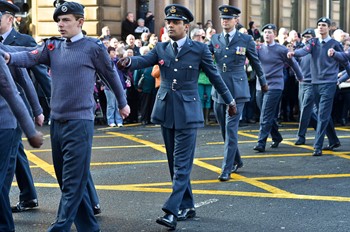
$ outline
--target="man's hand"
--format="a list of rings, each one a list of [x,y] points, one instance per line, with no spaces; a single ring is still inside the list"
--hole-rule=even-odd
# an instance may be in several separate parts
[[[0,50],[0,55],[4,57],[3,58],[5,59],[6,65],[10,60],[10,54],[1,49]]]
[[[125,119],[130,113],[130,109],[129,105],[126,105],[125,107],[119,110],[119,112],[122,118]]]
[[[42,127],[40,126],[43,126],[44,120],[45,118],[43,114],[41,114],[35,117],[35,122],[38,126]]]
[[[329,57],[332,57],[334,55],[335,51],[333,48],[330,48],[327,53]]]
[[[228,113],[230,117],[231,117],[237,114],[237,110],[235,101],[234,101],[228,105]]]
[[[290,60],[294,55],[296,53],[292,52],[288,52],[287,55],[287,56]]]
[[[264,93],[268,91],[268,85],[266,84],[262,86],[261,87],[262,92],[264,92]]]
[[[29,144],[34,148],[40,148],[43,143],[43,134],[41,132],[37,131],[35,135],[33,137],[29,138],[28,139]]]
[[[118,59],[117,66],[119,70],[123,70],[127,69],[129,65],[131,60],[130,59],[129,57],[124,57],[126,58],[121,58],[119,61]]]

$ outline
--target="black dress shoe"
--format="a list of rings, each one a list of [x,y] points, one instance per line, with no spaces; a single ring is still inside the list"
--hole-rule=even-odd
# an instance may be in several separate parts
[[[253,150],[260,152],[264,152],[265,151],[265,147],[264,147],[260,145],[256,145],[258,146],[254,146]]]
[[[322,156],[322,151],[317,149],[315,149],[312,155],[315,156]]]
[[[94,215],[102,214],[101,213],[101,209],[99,204],[98,204],[93,207],[93,211]]]
[[[305,144],[305,140],[299,138],[295,143],[295,145],[304,145]]]
[[[21,212],[32,209],[36,207],[38,207],[38,201],[37,199],[33,199],[28,201],[23,201],[19,202],[14,206],[11,207],[12,212],[15,213]]]
[[[156,222],[161,225],[165,226],[172,229],[175,229],[177,224],[177,220],[175,216],[171,214],[167,214],[169,213],[166,214],[162,217],[157,218]]]
[[[196,214],[195,208],[186,208],[188,209],[183,209],[179,211],[177,219],[179,221],[183,221],[189,218],[193,218],[197,215]]]
[[[220,181],[228,181],[230,178],[230,174],[228,173],[223,173],[219,175],[218,178]]]
[[[239,163],[235,163],[232,170],[231,169],[231,173],[233,173],[237,172],[238,168],[242,168],[243,166],[243,162],[242,161],[238,164]]]
[[[279,140],[281,141],[273,141],[270,146],[272,148],[278,148],[279,144],[281,143],[283,139]]]
[[[330,144],[323,148],[323,150],[328,150],[332,151],[336,148],[340,147],[341,146],[340,142],[338,142],[334,144]]]

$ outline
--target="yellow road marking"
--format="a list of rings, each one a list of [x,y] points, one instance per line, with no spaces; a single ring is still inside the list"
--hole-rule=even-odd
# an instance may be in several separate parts
[[[163,153],[166,153],[166,151],[164,147],[149,141],[140,139],[135,137],[131,135],[124,134],[116,132],[107,132],[107,134],[110,134],[115,135],[119,137],[122,137],[129,140],[146,145],[154,149]]]
[[[250,178],[247,178],[241,175],[234,173],[233,172],[230,176],[236,180],[239,180],[257,187],[265,190],[272,193],[281,194],[290,194],[289,192],[282,190],[278,188],[264,183]],[[219,168],[213,165],[200,161],[197,159],[195,159],[194,162],[195,165],[199,166],[212,171],[220,174],[221,172],[221,168]]]
[[[30,161],[38,166],[54,178],[56,179],[56,177],[53,165],[52,165],[41,159],[32,153],[27,150],[25,150],[25,152],[27,156],[28,160],[30,160]]]
[[[232,179],[228,182],[244,182],[269,192],[270,193],[260,192],[245,192],[237,191],[215,190],[203,190],[197,189],[192,192],[196,194],[221,195],[237,196],[256,197],[270,198],[293,199],[316,200],[331,201],[350,202],[350,197],[332,196],[318,196],[294,194],[264,183],[260,181],[271,180],[302,179],[327,178],[346,178],[350,177],[350,174],[338,174],[316,175],[294,176],[253,177],[247,177],[237,174],[232,174]],[[105,190],[133,191],[150,192],[164,192],[169,193],[173,190],[170,188],[153,188],[156,187],[172,186],[172,182],[166,182],[162,183],[151,183],[120,185],[96,185],[96,189]],[[150,147],[163,153],[166,153],[164,145],[161,145],[137,138],[133,135],[128,135],[117,132],[107,132],[108,135],[100,136],[96,136],[96,138],[107,138],[120,137],[145,145],[114,146],[94,147],[95,150],[102,149],[125,148],[146,147]],[[36,156],[32,152],[43,152],[42,148],[41,150],[25,150],[29,160],[55,178],[53,166],[45,161]],[[129,165],[167,162],[167,160],[149,160],[147,161],[111,162],[101,162],[91,163],[92,166],[115,165]],[[209,164],[202,161],[205,160],[218,160],[223,158],[221,157],[214,157],[210,158],[197,158],[194,160],[194,164],[220,174],[221,168]],[[300,153],[298,154],[288,154],[260,155],[244,156],[244,158],[270,158],[296,156],[310,156],[310,153]],[[343,158],[350,159],[349,152],[333,152],[329,151],[323,153]],[[191,184],[203,184],[218,183],[218,180],[192,180]],[[36,183],[35,186],[40,187],[48,187],[57,188],[59,184],[49,183]],[[285,139],[282,143],[300,148],[313,149],[311,146],[295,146],[293,142],[287,142],[291,139]],[[257,139],[257,136],[240,131],[239,134],[246,137]],[[51,149],[46,149],[45,152],[51,151]],[[350,137],[350,136],[338,136],[341,137]]]

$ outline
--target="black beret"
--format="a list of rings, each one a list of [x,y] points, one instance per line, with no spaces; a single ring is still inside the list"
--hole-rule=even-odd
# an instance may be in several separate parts
[[[84,15],[84,6],[78,3],[74,2],[64,2],[63,0],[63,4],[56,4],[58,5],[54,12],[53,17],[54,21],[57,22],[58,22],[58,16],[70,14],[83,15]]]
[[[241,12],[242,11],[238,8],[233,6],[226,5],[222,5],[218,8],[220,12],[220,17],[225,19],[229,19],[233,18],[238,17]]]
[[[17,6],[11,3],[4,0],[0,0],[0,11],[2,14],[6,13],[10,14],[15,15],[15,13],[20,12],[20,8]]]
[[[305,30],[302,34],[303,38],[305,35],[311,35],[313,37],[317,36],[315,34],[315,32],[313,28],[309,28]]]
[[[262,31],[264,31],[266,29],[271,29],[276,31],[277,29],[276,25],[272,24],[267,24],[263,26]]]
[[[327,23],[329,27],[331,24],[331,20],[329,18],[325,17],[320,17],[322,18],[318,19],[317,24],[321,22]]]
[[[164,10],[166,16],[165,20],[182,20],[188,22],[188,23],[193,21],[194,17],[190,10],[183,6],[178,4],[171,4],[167,6],[166,6]]]

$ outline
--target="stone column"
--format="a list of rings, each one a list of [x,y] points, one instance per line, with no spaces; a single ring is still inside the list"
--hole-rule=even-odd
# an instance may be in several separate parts
[[[212,0],[212,13],[213,27],[216,29],[217,33],[221,33],[222,31],[221,23],[220,18],[220,13],[218,9],[218,7],[224,4],[227,4],[226,1],[222,0]]]

